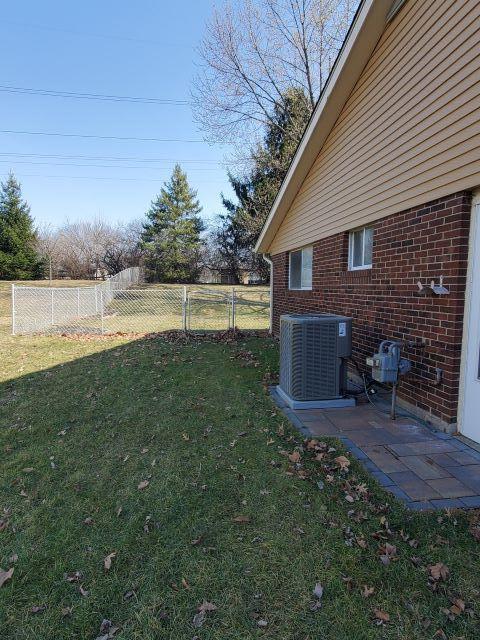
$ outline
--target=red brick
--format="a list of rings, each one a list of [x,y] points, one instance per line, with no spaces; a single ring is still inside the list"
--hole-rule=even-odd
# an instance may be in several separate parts
[[[288,291],[288,253],[273,255],[274,269],[274,332],[279,333],[279,316],[283,313],[331,312],[353,317],[353,345],[354,355],[362,367],[366,356],[372,354],[384,338],[424,341],[426,346],[404,354],[413,361],[413,371],[401,382],[399,394],[413,404],[450,423],[456,422],[465,288],[468,257],[468,243],[471,203],[471,193],[461,192],[385,218],[374,223],[373,269],[348,272],[348,233],[337,234],[314,243],[312,291]],[[418,294],[417,280],[428,283],[433,279],[437,282],[442,274],[450,296],[434,298]],[[443,368],[443,385],[433,387],[437,367]]]

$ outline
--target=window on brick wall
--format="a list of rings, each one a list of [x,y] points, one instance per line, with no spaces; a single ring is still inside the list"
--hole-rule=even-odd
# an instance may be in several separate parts
[[[295,290],[312,290],[312,274],[313,248],[310,246],[289,253],[289,288]]]
[[[373,243],[373,227],[364,227],[362,228],[351,231],[349,235],[349,270],[368,269],[372,267]]]

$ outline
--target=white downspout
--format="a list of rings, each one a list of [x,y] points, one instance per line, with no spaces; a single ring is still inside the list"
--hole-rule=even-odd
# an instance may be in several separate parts
[[[273,286],[273,263],[270,257],[266,254],[262,254],[263,259],[269,264],[270,268],[270,309],[269,328],[269,332],[272,336],[273,332],[273,297],[274,293]]]

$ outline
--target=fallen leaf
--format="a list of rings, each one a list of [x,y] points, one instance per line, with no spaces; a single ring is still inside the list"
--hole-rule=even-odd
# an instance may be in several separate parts
[[[434,581],[438,581],[442,580],[445,581],[448,577],[450,572],[447,566],[440,562],[428,567],[429,573],[431,577]]]
[[[313,593],[318,599],[321,599],[323,595],[323,590],[324,592],[323,586],[319,583],[318,582],[315,586]]]
[[[390,617],[388,613],[383,611],[379,609],[374,609],[374,614],[377,621],[377,623],[382,624],[388,623],[390,621]]]
[[[204,611],[199,611],[194,615],[193,620],[192,622],[194,627],[199,628],[203,625],[204,621],[205,621],[206,615]]]
[[[79,571],[75,571],[64,575],[66,581],[72,583],[81,582],[79,581],[83,578],[83,574]]]
[[[465,603],[459,598],[452,600],[452,606],[450,607],[450,611],[454,616],[458,616],[459,615],[465,611]]]
[[[249,523],[250,521],[250,517],[245,515],[238,515],[231,520],[236,523]]]
[[[71,607],[63,607],[61,611],[62,617],[67,617],[71,615],[73,610],[73,608]]]
[[[297,451],[295,451],[288,455],[288,457],[289,461],[293,463],[297,463],[300,461],[301,457],[300,453]]]
[[[149,486],[149,482],[148,480],[144,480],[139,483],[137,488],[140,490],[142,490]]]
[[[389,565],[392,559],[396,559],[396,554],[397,550],[396,546],[386,543],[380,549],[380,555],[379,557],[381,562],[385,565]]]
[[[350,460],[345,456],[341,455],[335,458],[334,457],[334,461],[340,469],[341,470],[347,470],[350,465]]]
[[[199,611],[211,612],[216,611],[217,607],[212,603],[204,600],[200,606],[199,607]]]
[[[86,591],[82,585],[79,585],[79,590],[80,594],[84,597],[86,597],[90,594],[89,593],[87,590]]]
[[[362,596],[365,598],[369,598],[374,593],[375,589],[372,587],[368,587],[367,585],[363,585],[361,592]]]
[[[38,614],[41,613],[46,610],[46,606],[44,605],[40,605],[42,606],[35,606],[31,607],[30,612],[30,613],[34,614]]]
[[[111,567],[113,559],[116,555],[116,552],[113,552],[109,554],[104,558],[104,567],[107,572]]]
[[[0,587],[2,587],[6,582],[12,578],[14,572],[14,568],[12,566],[9,570],[5,571],[4,570],[0,568]]]
[[[190,585],[189,584],[185,578],[182,578],[181,583],[184,588],[188,590],[190,589]]]
[[[100,626],[100,634],[102,634],[95,639],[98,640],[108,640],[114,637],[115,634],[119,631],[119,627],[114,625],[110,620],[104,619]]]
[[[478,523],[477,525],[473,525],[470,530],[470,532],[475,540],[478,542],[480,542],[480,526]]]

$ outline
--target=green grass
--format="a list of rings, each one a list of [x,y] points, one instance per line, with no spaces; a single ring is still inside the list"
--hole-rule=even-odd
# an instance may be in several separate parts
[[[337,442],[321,463],[302,447],[302,439],[273,408],[263,383],[277,366],[277,345],[271,340],[256,338],[231,343],[198,341],[174,344],[159,339],[130,341],[120,338],[72,340],[55,337],[10,337],[6,331],[0,339],[1,374],[0,385],[0,517],[9,523],[0,534],[0,568],[14,567],[13,577],[0,588],[0,627],[2,640],[95,639],[105,617],[121,628],[114,637],[123,640],[193,640],[256,639],[295,640],[432,639],[441,628],[449,639],[478,637],[479,547],[470,530],[477,513],[410,514],[372,482],[353,460],[347,475],[336,470],[333,458],[343,452]],[[427,566],[439,562],[449,566],[450,576],[434,590],[429,584]],[[366,481],[368,494],[352,504],[344,500],[347,480],[355,487]],[[198,629],[191,624],[198,607],[205,600],[217,606]],[[386,541],[398,548],[395,559],[386,567],[379,561],[379,546]],[[444,612],[456,597],[465,602],[467,610],[450,622]],[[325,587],[321,607],[312,611],[313,589],[318,581]],[[383,627],[373,622],[375,607],[388,613],[391,621]],[[301,467],[294,470],[285,453],[302,450]],[[115,551],[110,571],[104,571],[103,559]],[[375,588],[368,600],[361,595],[363,584]],[[79,571],[80,582],[68,582],[64,576]],[[150,480],[146,490],[136,488],[142,480]],[[249,517],[249,522],[234,522],[238,515]],[[414,549],[406,537],[419,541]],[[33,614],[32,607],[47,607]]]

